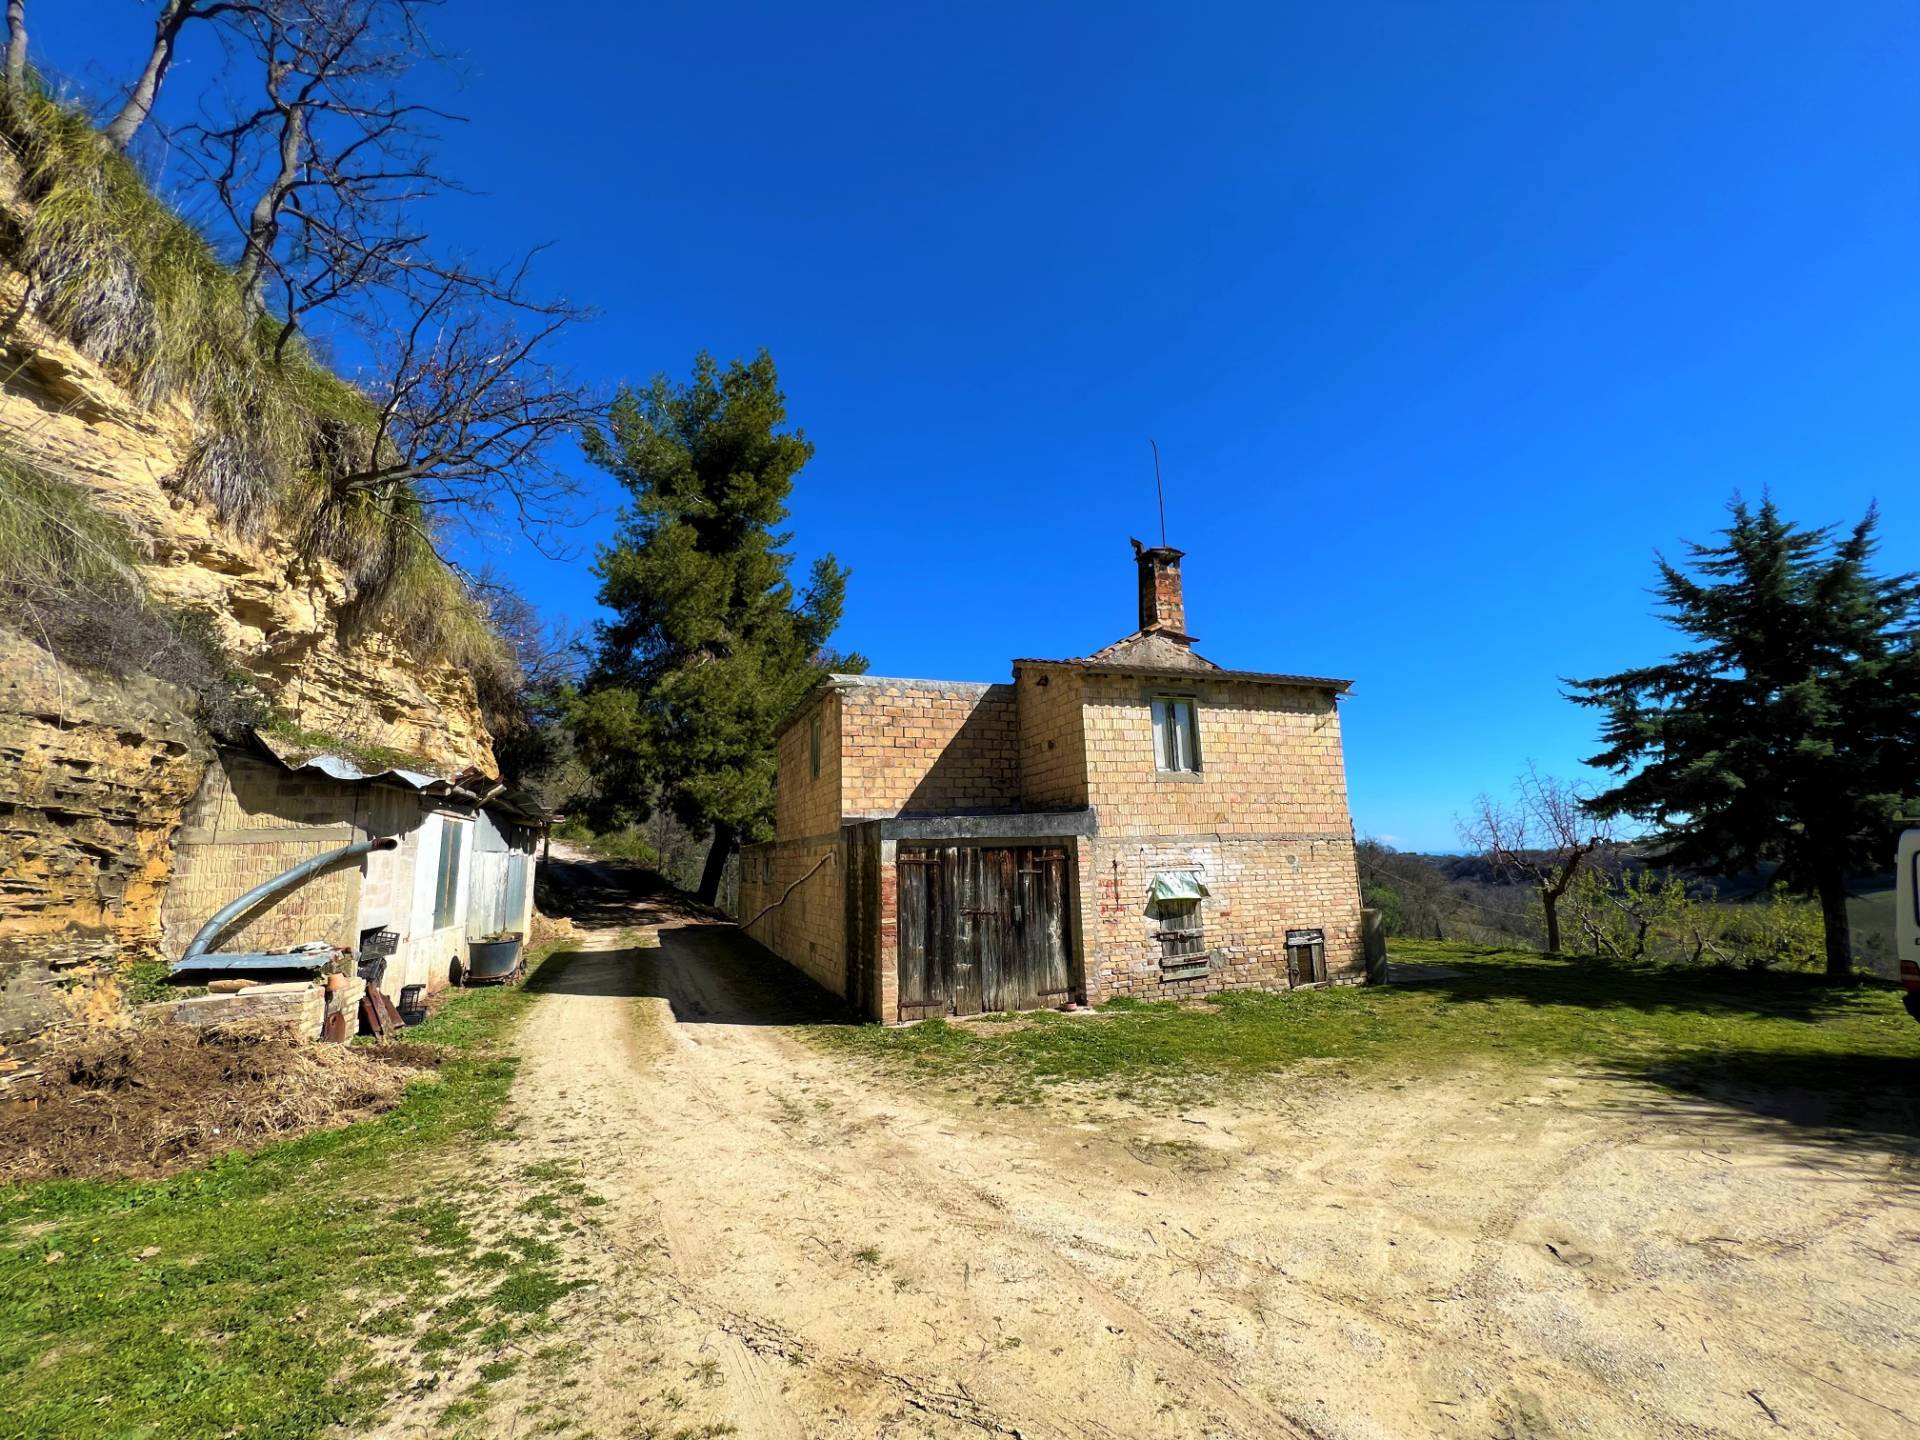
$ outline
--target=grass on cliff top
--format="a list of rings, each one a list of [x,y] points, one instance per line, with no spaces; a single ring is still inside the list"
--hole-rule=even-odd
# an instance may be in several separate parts
[[[104,144],[85,114],[36,91],[0,107],[0,139],[13,157],[22,201],[18,232],[6,235],[15,265],[33,278],[32,301],[45,321],[111,372],[142,405],[183,398],[194,410],[196,434],[171,485],[207,503],[229,530],[256,540],[272,530],[339,564],[357,588],[354,620],[390,629],[414,655],[475,670],[506,665],[505,652],[458,575],[442,562],[426,536],[427,519],[413,491],[397,483],[377,496],[337,490],[332,482],[373,444],[377,410],[368,395],[319,362],[302,338],[284,339],[276,319],[249,317],[236,274],[201,233],[155,193],[133,163]]]
[[[452,1054],[435,1078],[414,1084],[399,1107],[376,1120],[307,1136],[155,1182],[52,1182],[0,1189],[0,1373],[8,1376],[1,1434],[10,1437],[310,1437],[370,1419],[410,1369],[437,1368],[465,1348],[498,1348],[540,1328],[549,1306],[573,1289],[539,1223],[521,1220],[490,1250],[473,1225],[483,1197],[474,1152],[506,1134],[497,1123],[515,1073],[512,1031],[566,957],[553,954],[523,987],[465,990],[406,1038],[445,1046]]]
[[[1114,1001],[1093,1017],[1042,1013],[953,1024],[935,1020],[908,1027],[821,1026],[809,1032],[817,1044],[938,1082],[973,1084],[995,1099],[1036,1099],[1048,1084],[1073,1080],[1196,1093],[1228,1081],[1280,1074],[1312,1060],[1406,1074],[1479,1063],[1513,1063],[1600,1070],[1689,1087],[1710,1080],[1905,1094],[1920,1060],[1920,1028],[1904,1010],[1898,991],[1875,981],[1836,989],[1804,974],[1630,969],[1524,951],[1396,939],[1390,950],[1395,962],[1437,965],[1455,973],[1412,983],[1276,994],[1241,992],[1198,1003]]]

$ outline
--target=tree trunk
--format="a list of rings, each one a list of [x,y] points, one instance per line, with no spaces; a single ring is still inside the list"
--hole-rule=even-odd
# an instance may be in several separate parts
[[[299,174],[305,151],[305,111],[297,104],[283,107],[278,146],[279,171],[256,201],[250,213],[245,244],[236,272],[247,313],[256,319],[265,312],[268,271],[279,236],[281,212]]]
[[[1843,877],[1836,868],[1820,873],[1817,887],[1824,922],[1827,981],[1844,982],[1852,978],[1850,927],[1846,906],[1847,892]]]
[[[726,863],[732,851],[736,833],[732,826],[716,822],[709,852],[702,873],[697,897],[703,904],[716,904]]]
[[[189,0],[167,0],[156,25],[155,40],[143,72],[135,83],[123,107],[103,131],[104,136],[114,149],[124,153],[139,130],[149,117],[173,57],[180,30],[191,16],[192,6]]]
[[[10,91],[16,99],[24,94],[26,79],[28,35],[24,18],[25,0],[7,0],[6,12],[8,33],[5,62],[6,81]]]
[[[1559,918],[1557,909],[1558,895],[1550,889],[1543,888],[1540,892],[1545,916],[1548,953],[1559,954],[1561,947],[1561,938]]]

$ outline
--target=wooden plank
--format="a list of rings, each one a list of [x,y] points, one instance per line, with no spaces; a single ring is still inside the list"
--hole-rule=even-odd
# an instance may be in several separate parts
[[[897,937],[899,961],[899,1001],[904,1019],[909,1007],[919,1008],[946,996],[935,993],[930,972],[930,922],[933,918],[932,895],[938,884],[940,871],[919,854],[900,853],[897,874]]]
[[[973,852],[978,866],[973,915],[980,981],[980,1009],[993,1013],[1017,1007],[1017,957],[1010,942],[1013,925],[1014,892],[1013,883],[1013,852],[1003,849],[978,849]]]
[[[1029,930],[1033,938],[1033,972],[1037,1003],[1058,1003],[1071,994],[1072,980],[1066,937],[1067,882],[1065,852],[1051,851],[1039,856],[1035,867],[1038,873],[1034,886],[1036,904],[1028,918]]]
[[[949,882],[946,891],[950,909],[948,919],[953,942],[950,948],[953,1014],[981,1014],[984,1002],[981,952],[986,930],[981,918],[982,854],[977,847],[951,846],[944,851]]]

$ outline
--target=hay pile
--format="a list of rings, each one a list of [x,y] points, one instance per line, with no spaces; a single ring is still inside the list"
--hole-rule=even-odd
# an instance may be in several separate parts
[[[408,1081],[439,1062],[433,1047],[404,1043],[375,1047],[322,1044],[303,1039],[287,1026],[251,1024],[199,1028],[163,1024],[91,1036],[62,1054],[48,1057],[46,1073],[8,1093],[0,1127],[0,1181],[71,1177],[163,1175],[217,1154],[374,1115],[397,1104]]]

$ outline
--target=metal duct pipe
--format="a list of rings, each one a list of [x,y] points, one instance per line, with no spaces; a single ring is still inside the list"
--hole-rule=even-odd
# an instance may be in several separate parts
[[[399,842],[397,837],[387,836],[354,843],[309,859],[254,887],[223,907],[199,929],[182,958],[188,960],[207,952],[226,928],[261,901],[297,885],[315,873],[337,862],[373,852],[396,849]]]

